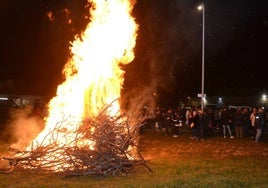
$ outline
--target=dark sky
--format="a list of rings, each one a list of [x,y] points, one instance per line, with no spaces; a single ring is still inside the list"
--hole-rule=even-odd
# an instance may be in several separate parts
[[[57,86],[62,80],[61,72],[69,54],[69,41],[73,41],[73,36],[82,30],[87,22],[84,18],[87,10],[83,8],[87,0],[0,0],[0,39],[1,43],[0,56],[1,67],[0,72],[0,93],[10,92],[28,94],[38,94],[48,96],[53,96]],[[133,13],[139,26],[139,33],[135,50],[135,59],[126,69],[126,78],[125,87],[132,89],[150,88],[171,99],[182,96],[195,96],[201,91],[201,59],[202,13],[196,9],[200,1],[192,0],[138,0]],[[268,89],[267,63],[268,55],[267,45],[268,41],[268,0],[206,0],[205,4],[206,8],[206,31],[205,92],[209,95],[252,95]],[[55,17],[52,23],[46,14],[51,11]],[[68,19],[72,19],[72,23],[68,23]]]

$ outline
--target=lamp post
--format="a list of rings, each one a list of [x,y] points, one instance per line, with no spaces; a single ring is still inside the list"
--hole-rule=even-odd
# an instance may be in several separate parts
[[[205,62],[205,9],[204,2],[202,2],[202,3],[199,7],[198,5],[198,10],[202,10],[202,18],[203,16],[202,23],[202,68],[201,85],[201,109],[203,112],[204,106],[204,78]]]

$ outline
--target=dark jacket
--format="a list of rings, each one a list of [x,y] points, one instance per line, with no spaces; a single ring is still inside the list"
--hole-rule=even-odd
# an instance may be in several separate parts
[[[249,127],[251,122],[250,121],[250,114],[248,113],[243,113],[242,116],[242,126],[245,127]]]
[[[207,114],[205,113],[201,115],[199,121],[199,126],[203,128],[208,128],[210,120],[210,116]]]
[[[259,129],[263,127],[265,122],[265,117],[263,113],[256,113],[255,118],[255,125],[257,129]]]
[[[236,112],[235,114],[234,112],[233,120],[233,124],[235,127],[239,127],[242,126],[242,122],[243,118],[241,112]]]
[[[220,118],[222,125],[230,125],[231,119],[231,115],[230,114],[227,110],[223,110],[221,114],[221,118]]]
[[[189,120],[189,124],[191,125],[191,123],[194,123],[194,126],[191,128],[196,129],[198,129],[199,125],[199,117],[197,113],[196,115],[191,117]]]

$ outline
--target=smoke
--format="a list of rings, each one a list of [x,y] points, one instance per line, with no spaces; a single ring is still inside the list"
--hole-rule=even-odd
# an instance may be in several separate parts
[[[34,113],[33,108],[30,106],[24,107],[26,108],[12,109],[10,111],[10,117],[8,121],[5,126],[5,129],[1,130],[1,138],[5,141],[8,146],[9,144],[11,148],[17,149],[21,151],[24,151],[27,146],[29,146],[32,141],[44,127],[43,121],[40,115],[41,114]],[[0,170],[5,168],[5,173],[7,169],[11,167],[8,160],[1,160],[0,165]],[[9,154],[10,155],[7,151],[2,150],[0,154],[4,154],[7,158]]]
[[[43,128],[44,126],[41,116],[38,115],[33,113],[32,106],[31,108],[30,106],[22,109],[13,109],[10,113],[10,121],[7,126],[11,137],[14,142],[11,147],[13,148],[20,149],[25,149],[25,147],[29,146],[31,142],[38,134]]]
[[[137,85],[143,85],[147,89],[149,87],[158,92],[160,99],[166,103],[167,98],[171,101],[176,101],[178,97],[196,96],[200,91],[202,44],[202,12],[198,11],[197,8],[201,1],[191,0],[160,0],[156,1],[150,0],[138,1],[135,10],[135,17],[139,25],[139,29],[134,62],[136,66],[132,65],[128,72],[134,71],[136,75],[128,77],[136,82],[133,87]],[[248,20],[246,16],[252,13],[252,9],[249,3],[243,2],[241,7],[241,2],[225,1],[215,1],[209,0],[205,1],[206,11],[206,24],[205,33],[206,39],[205,43],[206,55],[206,67],[207,87],[213,87],[215,80],[218,76],[219,72],[214,70],[219,69],[220,62],[226,62],[226,58],[230,59],[230,55],[236,58],[238,53],[230,54],[230,50],[234,50],[242,44],[238,41],[234,41],[235,38],[241,38],[238,40],[248,41],[252,39],[242,38],[247,35],[242,32],[246,30]]]
[[[127,114],[133,116],[131,117],[137,118],[138,116],[140,119],[142,114],[142,118],[146,119],[147,118],[151,118],[153,114],[153,112],[156,106],[156,97],[155,92],[152,87],[146,87],[140,86],[137,90],[137,88],[130,90],[125,94],[121,98],[121,107]]]
[[[192,15],[193,10],[189,11],[195,7],[192,2],[184,0],[179,1],[177,0],[168,1],[162,0],[158,1],[149,0],[145,1],[138,1],[134,10],[134,16],[139,26],[138,36],[135,51],[135,59],[126,69],[126,76],[125,87],[131,88],[127,96],[131,96],[138,100],[143,99],[140,101],[148,101],[148,103],[159,103],[156,105],[165,105],[174,102],[176,99],[179,89],[191,74],[189,66],[187,62],[196,55],[196,51],[201,45],[201,37],[195,34],[201,29],[199,23],[193,24],[198,17]],[[132,92],[132,90],[137,92]]]

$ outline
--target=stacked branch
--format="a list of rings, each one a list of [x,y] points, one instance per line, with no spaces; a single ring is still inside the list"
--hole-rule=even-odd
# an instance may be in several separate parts
[[[135,121],[130,121],[126,116],[114,117],[107,116],[107,108],[105,108],[97,117],[85,120],[82,122],[76,123],[75,127],[77,127],[74,131],[70,132],[65,128],[68,121],[69,126],[74,126],[72,122],[65,120],[57,124],[53,130],[47,135],[41,143],[34,143],[31,148],[25,151],[21,151],[16,149],[11,149],[14,153],[14,157],[9,158],[5,157],[4,159],[9,161],[12,169],[26,169],[42,171],[48,171],[59,172],[64,176],[101,175],[101,176],[114,175],[124,175],[133,172],[137,166],[143,166],[150,170],[145,161],[139,152],[137,146],[139,138],[139,129],[140,122],[137,118]],[[66,143],[59,143],[57,139],[64,133],[66,136]],[[49,138],[49,144],[46,144]]]

